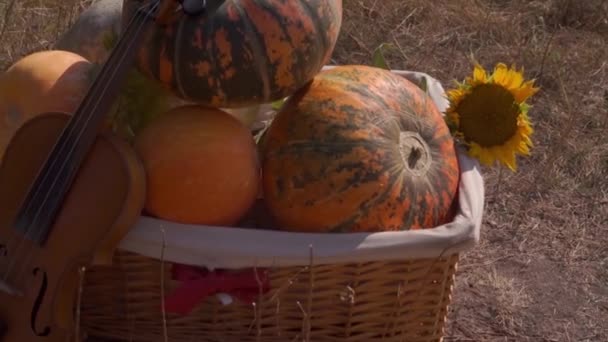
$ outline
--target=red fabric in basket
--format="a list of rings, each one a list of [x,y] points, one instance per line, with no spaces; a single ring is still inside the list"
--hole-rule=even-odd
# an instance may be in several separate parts
[[[205,269],[188,265],[174,264],[172,268],[172,279],[181,282],[180,286],[165,298],[165,309],[167,312],[185,315],[189,313],[199,304],[209,296],[218,293],[226,293],[244,302],[251,303],[260,292],[265,293],[269,290],[269,280],[265,269],[249,269],[238,271],[231,271],[219,270],[209,271]]]

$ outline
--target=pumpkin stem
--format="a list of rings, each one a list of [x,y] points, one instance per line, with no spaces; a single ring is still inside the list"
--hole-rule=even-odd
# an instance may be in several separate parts
[[[422,137],[417,132],[412,132],[402,131],[399,136],[399,147],[404,168],[405,168],[411,173],[418,176],[424,175],[428,170],[431,164],[431,155],[429,151],[430,149]]]
[[[420,159],[422,155],[422,151],[421,148],[415,146],[413,147],[412,147],[411,151],[408,157],[408,164],[411,169],[412,169],[416,168],[417,163]]]

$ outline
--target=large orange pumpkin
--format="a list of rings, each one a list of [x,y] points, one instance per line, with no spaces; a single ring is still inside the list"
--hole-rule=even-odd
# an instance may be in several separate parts
[[[274,101],[289,95],[313,78],[329,60],[340,31],[342,19],[342,0],[226,0],[207,2],[211,7],[208,14],[192,16],[181,14],[173,24],[165,26],[156,25],[147,33],[136,64],[143,73],[159,81],[179,97],[191,101],[215,107],[233,108]],[[127,22],[142,2],[138,0],[124,0],[123,23]]]
[[[237,119],[221,110],[194,105],[188,105],[171,109],[154,120],[140,132],[135,141],[135,148],[142,160],[147,174],[147,197],[145,208],[148,213],[157,217],[182,223],[230,226],[236,224],[253,205],[258,193],[260,181],[260,169],[255,142],[249,130]]]
[[[23,123],[41,113],[55,111],[65,112],[71,114],[77,109],[92,80],[92,64],[85,58],[75,53],[58,50],[48,50],[33,53],[21,58],[8,68],[0,77],[0,158],[2,157],[7,145],[15,132]]]
[[[320,231],[329,232],[403,230],[435,227],[452,219],[451,207],[455,200],[459,177],[459,167],[453,140],[440,112],[428,95],[411,82],[384,69],[356,65],[339,67],[319,73],[311,83],[294,94],[279,112],[265,134],[262,159],[263,171],[263,189],[265,202],[281,229],[296,231]]]

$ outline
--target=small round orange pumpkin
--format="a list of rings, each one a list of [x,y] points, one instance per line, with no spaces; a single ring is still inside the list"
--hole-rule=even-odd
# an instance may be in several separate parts
[[[0,76],[0,160],[3,155],[7,145],[16,131],[26,121],[42,113],[56,111],[71,114],[77,109],[92,80],[92,63],[80,55],[71,52],[58,50],[49,50],[32,53],[18,60]]]
[[[249,130],[237,119],[222,110],[194,105],[188,105],[174,108],[156,118],[145,127],[135,139],[135,148],[143,162],[147,175],[147,197],[144,209],[153,216],[182,223],[227,226],[235,225],[252,206],[258,194],[260,179],[260,170],[255,142]]]
[[[452,205],[455,199],[459,178],[459,167],[453,139],[439,111],[429,96],[411,82],[386,70],[367,66],[341,66],[320,73],[306,86],[293,95],[279,112],[266,132],[262,149],[263,191],[266,204],[281,229],[293,231],[355,232],[430,228],[447,222],[453,218]]]

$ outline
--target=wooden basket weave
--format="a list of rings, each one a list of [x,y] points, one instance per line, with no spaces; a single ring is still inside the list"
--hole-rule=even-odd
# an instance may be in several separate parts
[[[272,290],[258,298],[255,306],[236,302],[224,307],[215,297],[210,297],[188,316],[166,315],[166,326],[169,341],[338,341],[418,341],[422,342],[441,341],[457,265],[458,253],[444,258],[351,264],[315,265],[311,267],[285,267],[268,270]],[[109,268],[91,268],[85,274],[80,315],[80,328],[91,336],[115,339],[121,341],[164,341],[161,294],[172,290],[177,283],[170,280],[171,262],[164,262],[128,252],[119,251],[115,258],[115,265]]]
[[[237,341],[375,341],[442,342],[459,254],[477,242],[483,207],[483,182],[474,162],[461,155],[465,162],[463,169],[468,175],[468,188],[461,184],[460,195],[466,207],[454,224],[422,232],[424,240],[397,241],[391,249],[391,242],[374,240],[362,248],[359,240],[333,240],[340,248],[328,253],[325,237],[321,243],[321,253],[337,259],[346,251],[349,257],[333,262],[294,262],[293,247],[300,252],[302,245],[289,239],[282,239],[256,247],[231,244],[232,239],[262,241],[268,236],[263,233],[244,236],[245,232],[234,233],[232,238],[221,240],[216,236],[227,230],[193,229],[209,238],[198,238],[188,245],[175,241],[173,254],[166,258],[155,254],[148,247],[156,251],[153,229],[140,229],[136,235],[140,237],[125,244],[127,248],[119,249],[111,267],[94,267],[87,270],[82,279],[82,292],[77,314],[80,329],[94,341],[169,341],[173,342],[208,341],[226,342]],[[182,248],[206,252],[193,258],[209,266],[228,254],[239,260],[223,261],[219,264],[251,267],[258,262],[244,261],[260,257],[265,263],[271,291],[259,294],[253,303],[234,302],[224,306],[216,296],[209,297],[185,317],[163,311],[162,299],[180,284],[171,277],[174,258],[184,259],[182,253],[174,253]],[[415,82],[426,79],[431,96],[441,110],[446,106],[443,89],[438,81],[421,72],[393,71]],[[385,251],[382,258],[372,258],[364,251],[370,244]],[[280,258],[281,266],[268,267],[269,254]],[[268,106],[259,109],[259,120],[267,122],[273,117],[265,114]],[[283,246],[262,257],[254,253],[273,246]],[[227,242],[226,244],[211,242],[204,247],[198,245],[206,240]],[[190,234],[187,227],[179,232]],[[259,129],[257,121],[251,130]],[[437,250],[437,243],[445,248]],[[308,241],[306,236],[300,243]]]

